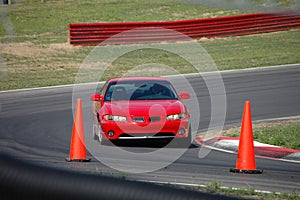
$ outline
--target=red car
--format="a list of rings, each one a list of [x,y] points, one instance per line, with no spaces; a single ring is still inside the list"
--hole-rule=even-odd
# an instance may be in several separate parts
[[[100,94],[95,94],[91,96],[91,100],[94,101],[92,109],[94,122],[93,131],[94,129],[94,139],[99,140],[101,144],[105,143],[109,140],[134,139],[170,139],[175,138],[182,142],[182,144],[189,145],[191,142],[190,113],[186,106],[182,101],[184,99],[189,99],[190,95],[184,91],[178,95],[171,83],[167,79],[159,77],[131,77],[129,78],[114,78],[106,82],[102,89]]]

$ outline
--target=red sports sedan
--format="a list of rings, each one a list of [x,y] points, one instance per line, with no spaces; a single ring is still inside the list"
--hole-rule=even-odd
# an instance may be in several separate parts
[[[189,145],[191,142],[190,113],[186,106],[182,101],[184,99],[189,99],[190,95],[184,91],[178,95],[171,83],[167,79],[159,77],[129,77],[127,78],[114,78],[106,82],[102,89],[100,94],[95,94],[91,96],[91,100],[94,101],[92,109],[94,121],[94,139],[99,140],[101,144],[114,140],[131,139],[170,139],[175,138],[182,142],[181,144]]]

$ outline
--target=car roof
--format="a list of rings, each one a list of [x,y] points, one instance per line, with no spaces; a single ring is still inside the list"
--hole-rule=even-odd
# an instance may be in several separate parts
[[[120,78],[113,78],[109,80],[109,82],[113,82],[126,81],[137,81],[141,80],[148,81],[150,80],[151,81],[155,80],[153,81],[166,81],[167,79],[163,77],[124,77]]]

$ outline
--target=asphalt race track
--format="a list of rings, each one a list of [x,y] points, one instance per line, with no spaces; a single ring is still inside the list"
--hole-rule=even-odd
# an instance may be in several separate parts
[[[161,164],[168,160],[168,154],[149,159],[145,155],[161,148],[154,145],[143,144],[139,146],[122,144],[117,147],[113,146],[100,147],[97,141],[92,140],[91,128],[85,129],[85,133],[88,150],[88,156],[93,160],[88,163],[66,162],[64,158],[68,157],[73,124],[72,99],[73,86],[63,86],[37,89],[2,92],[0,94],[0,151],[29,162],[43,166],[95,174],[101,174],[137,180],[183,184],[193,184],[206,185],[217,180],[224,187],[252,188],[263,191],[282,192],[300,192],[300,162],[290,162],[261,158],[256,158],[257,169],[264,169],[263,174],[236,174],[228,172],[230,168],[235,167],[236,155],[219,151],[207,149],[194,143],[186,150],[180,158],[158,170],[142,173],[131,173],[126,171],[119,171],[115,169],[134,169],[133,165],[139,170],[153,163]],[[193,123],[197,130],[192,130],[201,134],[207,131],[211,116],[211,104],[210,95],[225,95],[226,116],[225,121],[225,128],[241,123],[244,101],[251,100],[252,117],[254,121],[258,120],[280,118],[300,115],[300,65],[286,66],[246,70],[221,72],[224,83],[225,93],[221,94],[211,94],[200,76],[195,74],[186,76],[194,91],[194,96],[198,101],[199,108],[195,108],[187,101],[188,106],[194,111],[200,110],[199,125],[194,119]],[[130,158],[118,156],[116,148],[120,149],[126,152],[133,152],[136,157]],[[83,86],[83,92],[88,100],[90,95],[88,87],[94,87],[92,84]],[[185,85],[178,82],[176,89],[180,91],[185,90]],[[101,161],[110,162],[116,167],[112,169]],[[90,109],[90,104],[83,104],[84,110]],[[84,115],[86,125],[91,116]],[[205,156],[199,158],[199,151],[204,152]],[[178,148],[170,148],[169,154]],[[140,155],[144,156],[144,161],[140,159]],[[214,77],[213,73],[206,76]],[[171,76],[172,81],[177,79]]]

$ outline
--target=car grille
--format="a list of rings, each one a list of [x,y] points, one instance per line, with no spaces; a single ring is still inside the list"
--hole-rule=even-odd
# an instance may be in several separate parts
[[[161,118],[157,116],[153,116],[155,117],[150,117],[150,122],[156,122],[160,121]]]
[[[153,138],[151,139],[158,138],[156,139],[161,138],[161,139],[164,138],[173,138],[176,136],[172,133],[166,132],[158,132],[160,133],[153,134],[137,133],[132,133],[130,134],[124,133],[119,136],[119,139],[148,139],[146,138],[150,139]]]
[[[144,122],[145,122],[145,121],[144,117],[134,117],[132,118],[134,122],[141,122],[139,123]]]
[[[132,120],[135,122],[140,123],[145,122],[145,117],[132,117]],[[161,117],[157,116],[151,116],[153,117],[149,117],[149,121],[152,122],[157,122],[161,120]]]

